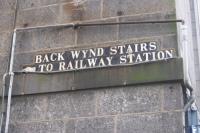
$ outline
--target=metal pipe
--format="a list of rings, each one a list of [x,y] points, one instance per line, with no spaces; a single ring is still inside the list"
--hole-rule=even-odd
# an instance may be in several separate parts
[[[75,24],[75,27],[79,27],[90,26],[95,26],[110,25],[118,25],[133,24],[148,24],[163,23],[184,23],[184,21],[179,19],[177,20],[159,20],[145,21],[135,21],[121,22],[113,22],[99,23],[79,23]]]
[[[9,69],[9,73],[8,73],[10,77],[9,83],[8,96],[7,106],[6,117],[5,132],[6,133],[8,133],[9,122],[10,118],[10,110],[11,104],[12,90],[14,75],[13,71],[14,57],[15,52],[16,36],[16,30],[14,30],[13,36],[11,49],[10,62]]]
[[[193,92],[193,87],[187,82],[188,80],[185,81],[185,87],[188,88],[191,92]],[[193,93],[192,93],[193,94]]]
[[[11,55],[10,60],[9,73],[10,74],[11,74],[13,70],[14,58],[15,51],[16,37],[16,30],[14,30],[12,44],[11,50],[11,54],[10,57]]]
[[[96,26],[111,25],[118,25],[133,24],[148,24],[152,23],[150,24],[161,23],[184,23],[184,20],[179,19],[177,20],[172,19],[168,20],[160,20],[144,21],[137,21],[121,22],[112,22],[96,23],[70,23],[66,24],[54,25],[41,26],[35,27],[19,28],[14,29],[17,31],[30,30],[38,29],[53,28],[64,27],[69,28],[71,27],[76,28],[81,27]]]
[[[10,112],[11,102],[12,90],[14,75],[14,73],[10,73],[9,76],[10,74],[10,81],[8,93],[8,100],[7,105],[6,120],[5,129],[5,133],[8,133],[8,130],[10,118]]]
[[[67,24],[53,25],[40,26],[34,27],[21,28],[17,28],[14,30],[19,31],[28,30],[41,29],[52,28],[65,27],[66,28],[75,27],[75,24],[73,23],[69,23]]]
[[[3,76],[3,81],[2,94],[2,105],[1,109],[2,109],[1,115],[0,128],[0,133],[2,132],[2,128],[4,116],[4,111],[5,111],[4,107],[5,109],[4,105],[5,107],[4,103],[5,91],[6,80],[6,76],[9,74],[5,73]]]
[[[185,104],[183,109],[185,113],[187,111],[190,106],[191,108],[191,105],[195,102],[195,98],[192,96],[191,96],[186,104]]]

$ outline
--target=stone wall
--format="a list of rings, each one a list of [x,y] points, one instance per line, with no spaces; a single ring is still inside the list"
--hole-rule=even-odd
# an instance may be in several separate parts
[[[177,59],[173,60],[126,67],[98,69],[83,71],[79,71],[48,75],[26,74],[17,74],[14,79],[13,94],[11,109],[11,118],[10,133],[86,133],[153,133],[157,132],[168,133],[180,133],[184,130],[183,126],[184,120],[182,109],[183,105],[183,97],[181,83],[183,76],[181,62]],[[21,28],[81,22],[89,23],[104,22],[117,22],[132,21],[155,20],[175,19],[175,0],[67,0],[17,0],[18,4],[13,0],[0,0],[0,59],[1,63],[0,72],[1,77],[6,72],[12,36],[13,28]],[[64,49],[104,46],[107,45],[116,45],[120,42],[125,42],[132,41],[136,42],[157,40],[161,49],[175,48],[176,52],[176,56],[179,57],[176,32],[176,24],[171,23],[165,24],[149,24],[127,25],[81,27],[77,29],[69,28],[56,28],[38,29],[22,31],[17,31],[16,50],[14,66],[14,71],[21,71],[25,65],[33,63],[33,56],[38,53]]]
[[[182,114],[183,99],[182,88],[179,83],[164,83],[162,84],[153,84],[123,87],[108,88],[69,92],[55,93],[38,95],[18,96],[13,98],[11,113],[11,128],[10,133],[87,133],[154,133],[158,132],[167,133],[179,133],[183,132],[183,121]]]

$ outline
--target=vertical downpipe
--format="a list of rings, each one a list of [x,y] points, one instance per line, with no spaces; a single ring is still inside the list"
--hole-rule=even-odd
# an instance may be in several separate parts
[[[8,130],[10,118],[10,111],[11,105],[12,91],[13,83],[14,75],[13,71],[14,57],[15,52],[16,36],[16,30],[14,30],[13,38],[12,43],[11,53],[9,69],[9,73],[8,73],[10,77],[9,85],[8,96],[7,108],[6,117],[5,129],[5,133],[8,133]]]
[[[4,108],[5,105],[4,104],[5,90],[5,85],[7,73],[6,72],[3,76],[3,81],[2,94],[2,105],[1,109],[2,109],[1,115],[0,128],[0,133],[2,133],[2,129],[4,117],[4,113],[5,109],[4,110],[5,106]]]

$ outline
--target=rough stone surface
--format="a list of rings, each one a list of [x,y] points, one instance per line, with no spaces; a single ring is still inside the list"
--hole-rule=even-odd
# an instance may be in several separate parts
[[[77,21],[88,20],[99,19],[100,17],[100,5],[101,0],[97,0],[77,1],[69,2],[69,0],[60,1],[56,0],[51,0],[49,1],[45,0],[41,1],[41,0],[32,1],[28,0],[29,1],[24,2],[24,0],[20,0],[20,4],[21,3],[19,8],[24,10],[19,10],[18,13],[17,23],[17,27],[28,27],[46,25],[51,25],[63,23],[67,23]]]
[[[74,89],[93,88],[91,87],[98,86],[102,86],[106,87],[104,85],[106,84],[105,81],[110,81],[110,77],[109,72],[108,70],[104,70],[104,72],[100,70],[96,69],[98,70],[92,69],[94,70],[90,69],[92,70],[80,71],[74,72]],[[96,76],[97,75],[99,76]],[[109,82],[108,83],[109,85]]]
[[[167,23],[163,24],[163,23],[161,24],[146,24],[128,25],[120,25],[119,28],[119,39],[121,40],[131,38],[152,37],[155,36],[159,36],[167,34],[172,34],[176,33],[176,24],[174,23]],[[174,14],[169,12],[170,13],[158,13],[141,15],[125,17],[121,17],[120,20],[121,22],[128,21],[143,21],[160,20],[171,19],[175,18],[175,16]]]
[[[14,12],[15,11],[16,1],[17,0],[0,0],[0,14],[3,13]]]
[[[121,67],[106,68],[98,69],[94,69],[82,71],[78,71],[74,72],[74,89],[77,90],[87,88],[91,89],[94,88],[104,87],[117,86],[123,86],[135,84],[150,83],[157,81],[155,82],[160,82],[168,80],[180,80],[183,78],[182,67],[182,61],[180,60],[170,60],[166,61],[163,61],[155,63],[140,64],[140,65]],[[97,76],[94,75],[99,75]]]
[[[14,121],[23,122],[32,121],[36,120],[34,121],[44,120],[45,118],[45,113],[47,98],[44,96],[19,96],[21,97],[16,97],[12,100],[11,111],[11,120]]]
[[[176,53],[178,57],[178,47],[177,43],[178,45],[177,39],[177,35],[175,34],[171,34],[169,35],[162,36],[162,40],[161,47],[164,49],[169,49],[174,48],[175,51],[176,49]]]
[[[59,5],[52,5],[54,6],[50,6],[42,8],[35,9],[25,10],[18,11],[18,15],[17,13],[18,18],[16,24],[17,27],[31,27],[45,25],[53,25],[58,23],[59,21],[59,15],[58,17],[59,11]]]
[[[24,92],[25,82],[26,82],[25,78],[25,74],[19,74],[21,75],[15,74],[14,77],[13,85],[13,89],[12,94],[14,95],[19,94],[19,91],[21,95],[22,94],[23,96]],[[8,79],[6,83],[6,84],[8,88],[9,83]],[[7,95],[7,92],[6,93]]]
[[[4,56],[0,55],[0,63],[1,65],[0,70],[0,74],[4,74],[6,72],[8,65],[8,57],[3,55]]]
[[[13,67],[13,71],[22,71],[22,69],[28,65],[33,64],[34,60],[34,53],[25,53],[21,54],[15,54]]]
[[[87,1],[73,2],[61,5],[61,23],[65,23],[75,21],[90,20],[95,19],[99,19],[100,17],[100,4],[101,0],[85,0]]]
[[[83,91],[81,92],[74,92],[59,94],[53,94],[48,96],[47,113],[47,119],[58,119],[78,117],[94,116],[95,110],[95,100],[94,91]]]
[[[77,121],[73,119],[72,119],[65,121],[65,133],[75,133],[76,131],[76,125]]]
[[[182,119],[182,112],[171,112],[169,113],[150,114],[140,115],[133,115],[123,116],[119,116],[117,122],[117,133],[157,133],[181,133],[183,132]]]
[[[179,84],[171,84],[169,85],[165,85],[162,87],[164,91],[164,110],[180,110],[182,109],[183,101],[183,97],[182,99],[183,94],[181,85]]]
[[[101,115],[108,115],[128,113],[140,113],[145,112],[160,111],[161,103],[162,105],[161,101],[162,101],[160,96],[161,94],[161,88],[155,85],[149,86],[151,85],[147,86],[143,86],[127,87],[119,89],[110,89],[102,91],[98,96],[98,106],[97,104],[98,110],[98,114]]]
[[[33,0],[35,1],[31,0],[18,0],[19,8],[19,10],[31,8],[42,7],[42,6],[46,6],[54,4],[58,4],[60,0]]]
[[[8,32],[0,32],[0,53],[6,55],[8,55],[10,50],[11,43],[12,37],[12,33]]]
[[[116,25],[110,26],[111,25],[107,26],[98,26],[84,27],[80,27],[78,30],[78,39],[77,41],[78,45],[84,45],[82,44],[88,45],[88,44],[104,42],[113,41],[117,40],[117,27]],[[101,21],[94,21],[89,23],[95,23],[112,22],[116,22],[116,20],[114,19],[107,19],[109,20]]]
[[[77,1],[73,0],[60,0],[61,3],[66,3],[71,2],[75,3]]]
[[[22,91],[26,94],[30,92],[33,94],[36,93],[46,93],[48,89],[48,92],[63,91],[72,90],[73,80],[73,72],[68,72],[70,73],[50,74],[52,75],[35,74],[26,74],[24,81],[24,91]],[[20,78],[22,78],[21,76]]]
[[[76,122],[76,126],[74,127],[77,127],[75,131],[75,133],[113,133],[114,131],[114,122],[113,118],[109,117],[107,118],[103,118],[99,117],[101,118],[95,118],[85,119],[81,119]],[[73,131],[72,133],[74,133]]]
[[[103,3],[103,17],[110,17],[114,16],[129,15],[142,14],[146,13],[170,11],[175,10],[175,4],[174,0],[151,0],[151,2],[150,2],[147,0],[104,0]]]
[[[178,112],[181,108],[176,107],[183,107],[180,84],[176,83],[172,84],[168,83],[169,84],[139,85],[137,86],[108,88],[93,90],[88,90],[71,92],[34,95],[21,96],[13,97],[11,109],[11,130],[15,133],[22,133],[30,130],[30,133],[41,132],[41,133],[45,132],[72,133],[113,133],[116,127],[117,133],[130,133],[133,131],[137,133],[141,133],[141,129],[144,132],[155,133],[159,132],[168,133],[168,132],[173,133],[182,132],[182,112]],[[162,107],[169,112],[162,112]],[[58,123],[54,120],[61,120]],[[170,98],[166,96],[171,95]],[[169,103],[171,98],[171,103]]]
[[[16,38],[16,42],[15,51],[16,53],[21,52],[25,52],[31,50],[33,50],[32,46],[33,48],[34,46],[34,37],[33,32],[29,31],[24,31],[26,32],[17,32]]]
[[[71,28],[60,27],[60,28],[43,29],[26,31],[22,32],[19,32],[17,35],[16,48],[16,52],[25,52],[29,51],[29,52],[34,50],[35,51],[47,49],[59,48],[68,47],[74,45],[75,40],[74,36],[74,32],[76,32]]]
[[[14,19],[14,13],[0,13],[0,21],[1,19],[0,24],[0,30],[1,32],[5,31],[8,32],[12,30],[13,29]]]
[[[38,121],[51,120],[58,119],[62,119],[78,117],[94,116],[95,110],[95,102],[94,91],[84,91],[82,92],[61,93],[55,94],[46,95],[30,96],[25,96],[14,97],[13,99],[11,111],[11,120],[15,122],[19,122]]]
[[[22,123],[12,123],[10,126],[10,128],[9,133],[65,133],[64,128],[64,122],[62,121],[52,121],[50,122],[38,122]]]
[[[33,0],[35,1],[31,0],[18,0],[19,8],[18,10],[23,10],[33,8],[40,8],[51,5],[63,3],[70,3],[68,2],[74,3],[77,1],[73,0]]]

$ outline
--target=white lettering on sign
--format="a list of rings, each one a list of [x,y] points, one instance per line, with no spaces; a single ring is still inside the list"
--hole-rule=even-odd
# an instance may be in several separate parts
[[[35,63],[45,63],[59,61],[64,61],[64,60],[63,54],[65,53],[51,53],[50,55],[46,54],[42,55],[36,55],[35,59]]]
[[[152,42],[133,43],[129,44],[118,45],[105,47],[93,48],[74,50],[65,51],[59,52],[55,52],[43,54],[39,54],[35,56],[34,66],[32,66],[36,68],[36,71],[44,72],[63,71],[68,71],[93,68],[114,66],[121,65],[127,65],[153,61],[159,60],[163,60],[167,59],[174,58],[175,54],[175,50],[172,49],[160,50],[159,49],[157,42],[152,41]]]

